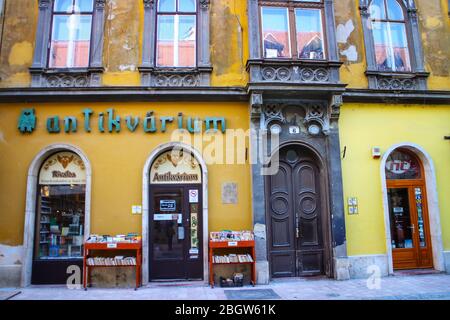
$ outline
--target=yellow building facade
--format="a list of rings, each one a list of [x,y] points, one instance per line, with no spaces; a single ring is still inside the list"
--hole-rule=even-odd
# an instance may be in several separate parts
[[[164,279],[209,280],[208,251],[209,232],[225,230],[253,230],[255,238],[257,283],[268,283],[272,278],[323,275],[340,280],[369,277],[375,273],[386,276],[402,269],[450,270],[450,175],[448,167],[450,159],[450,18],[448,1],[353,0],[281,1],[248,0],[192,1],[160,1],[156,0],[108,1],[17,0],[1,2],[0,101],[0,285],[7,286],[65,282],[67,265],[82,265],[79,255],[60,250],[69,246],[75,251],[77,235],[84,241],[91,235],[139,234],[143,244],[142,282]],[[65,157],[79,161],[83,192],[76,193],[64,160],[54,160],[59,167],[47,184],[40,178],[49,161]],[[63,216],[81,212],[82,219],[72,238],[60,239],[73,231],[53,214]],[[54,195],[65,205],[50,210],[49,228],[45,227],[45,199]],[[194,159],[181,165],[166,153],[181,146]],[[181,261],[178,269],[165,273],[157,258]],[[164,231],[157,228],[173,223],[162,220],[167,213],[179,214],[177,223]],[[159,182],[153,174],[163,162],[171,168]],[[193,242],[192,230],[193,213],[201,221]],[[386,36],[380,36],[373,26],[380,26]],[[197,192],[197,198],[188,196],[192,190]],[[172,248],[172,235],[178,237]]]

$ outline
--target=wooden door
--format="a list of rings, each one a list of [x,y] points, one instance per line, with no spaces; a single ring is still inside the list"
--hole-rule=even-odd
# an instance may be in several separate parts
[[[272,277],[290,277],[322,274],[324,270],[324,245],[323,238],[321,194],[319,169],[312,155],[305,149],[298,147],[289,147],[280,151],[279,167],[278,174],[266,177],[266,207],[268,226],[268,249]]]
[[[201,185],[191,185],[187,186],[175,185],[152,185],[150,189],[149,244],[149,256],[150,280],[164,279],[169,280],[185,280],[202,279],[203,275],[202,221],[201,206]],[[189,192],[195,189],[199,196],[195,202],[189,200]],[[196,245],[193,246],[193,239],[196,235]]]
[[[393,264],[394,269],[432,268],[433,264],[431,240],[429,226],[429,219],[426,198],[426,189],[423,168],[419,160],[415,155],[406,150],[399,149],[393,152],[388,159],[386,167],[388,202],[389,207]]]

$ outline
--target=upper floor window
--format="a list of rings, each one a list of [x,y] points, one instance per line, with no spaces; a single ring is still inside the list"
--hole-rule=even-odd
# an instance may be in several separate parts
[[[296,59],[325,60],[326,58],[324,24],[324,8],[322,0],[270,1],[261,0],[261,18],[263,54],[265,58],[292,58]]]
[[[374,43],[376,66],[379,71],[406,72],[411,72],[411,66],[410,55],[408,43],[404,9],[397,0],[373,0],[370,5],[370,14]]]
[[[93,0],[55,0],[52,15],[52,25],[48,66],[50,68],[80,68],[89,66],[90,48],[92,27],[93,15]]]
[[[157,9],[156,42],[156,67],[196,67],[197,12],[197,5],[195,0],[159,0]]]
[[[106,0],[38,0],[38,21],[36,31],[36,39],[32,66],[29,68],[31,75],[31,86],[36,87],[96,87],[101,85],[101,75],[103,71],[103,58],[104,24]]]
[[[142,0],[144,4],[144,22],[142,63],[139,69],[141,73],[141,84],[145,86],[166,87],[184,87],[209,86],[212,68],[210,58],[210,8],[211,0]]]

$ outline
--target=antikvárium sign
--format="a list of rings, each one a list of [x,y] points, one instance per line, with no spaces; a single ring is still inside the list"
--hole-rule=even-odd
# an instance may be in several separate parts
[[[100,112],[96,115],[93,110],[87,108],[82,110],[81,114],[82,120],[80,121],[85,132],[91,132],[93,126],[96,126],[99,132],[103,133],[107,132],[111,133],[114,132],[119,133],[124,126],[131,132],[135,132],[140,126],[145,133],[166,132],[169,126],[175,129],[185,129],[191,133],[200,133],[203,129],[203,123],[205,126],[205,131],[216,131],[220,130],[223,134],[226,130],[226,121],[224,117],[206,117],[204,120],[197,117],[184,117],[181,111],[176,117],[170,116],[162,116],[156,117],[153,111],[149,111],[142,119],[138,116],[125,116],[123,119],[120,115],[116,115],[113,108],[108,109],[104,112]],[[49,133],[59,133],[63,131],[66,133],[77,133],[79,126],[79,119],[74,116],[68,116],[61,118],[57,115],[46,118],[46,128]],[[18,120],[18,128],[21,133],[31,133],[36,129],[37,121],[37,116],[33,107],[29,109],[23,109]]]

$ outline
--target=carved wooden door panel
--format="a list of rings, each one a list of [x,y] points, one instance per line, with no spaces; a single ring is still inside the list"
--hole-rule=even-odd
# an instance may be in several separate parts
[[[280,159],[279,169],[277,175],[269,176],[270,192],[268,199],[268,209],[270,225],[270,242],[269,247],[271,268],[273,277],[286,277],[295,276],[295,236],[293,226],[295,222],[293,210],[292,195],[292,170],[289,164]]]
[[[268,232],[268,247],[271,271],[272,277],[285,277],[315,275],[324,273],[324,246],[321,216],[321,203],[319,169],[311,156],[299,147],[280,151],[279,170],[277,174],[267,177],[266,188]]]
[[[323,236],[321,218],[321,205],[319,171],[317,167],[311,160],[306,158],[299,161],[293,171],[293,191],[295,199],[296,229],[296,246],[297,268],[297,275],[302,276],[324,274],[324,251]]]

